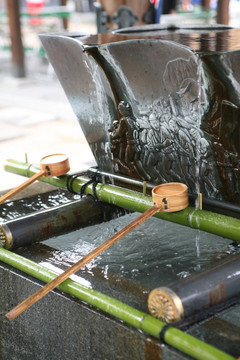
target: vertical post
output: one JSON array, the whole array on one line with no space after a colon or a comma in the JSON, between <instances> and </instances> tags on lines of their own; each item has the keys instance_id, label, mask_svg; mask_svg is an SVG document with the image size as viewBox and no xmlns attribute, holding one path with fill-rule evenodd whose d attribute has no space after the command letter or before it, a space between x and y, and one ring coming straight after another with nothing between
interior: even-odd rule
<instances>
[{"instance_id":1,"label":"vertical post","mask_svg":"<svg viewBox=\"0 0 240 360\"><path fill-rule=\"evenodd\" d=\"M24 54L21 33L20 15L19 6L19 1L13 0L7 0L7 6L9 23L10 35L11 45L12 57L13 75L20 78L25 77Z\"/></svg>"},{"instance_id":2,"label":"vertical post","mask_svg":"<svg viewBox=\"0 0 240 360\"><path fill-rule=\"evenodd\" d=\"M68 28L68 19L67 18L63 18L62 21L63 23L63 27L66 31ZM61 7L62 6L66 6L67 4L67 0L60 0Z\"/></svg>"},{"instance_id":3,"label":"vertical post","mask_svg":"<svg viewBox=\"0 0 240 360\"><path fill-rule=\"evenodd\" d=\"M228 25L229 21L229 1L231 0L218 0L217 13L217 23L220 24Z\"/></svg>"},{"instance_id":4,"label":"vertical post","mask_svg":"<svg viewBox=\"0 0 240 360\"><path fill-rule=\"evenodd\" d=\"M202 9L205 10L210 10L210 0L201 0Z\"/></svg>"}]
</instances>

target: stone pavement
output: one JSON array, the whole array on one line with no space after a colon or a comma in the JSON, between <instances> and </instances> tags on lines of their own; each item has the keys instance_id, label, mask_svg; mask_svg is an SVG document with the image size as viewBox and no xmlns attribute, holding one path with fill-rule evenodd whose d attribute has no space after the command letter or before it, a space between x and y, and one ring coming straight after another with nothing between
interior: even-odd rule
<instances>
[{"instance_id":1,"label":"stone pavement","mask_svg":"<svg viewBox=\"0 0 240 360\"><path fill-rule=\"evenodd\" d=\"M26 153L30 163L38 163L43 156L54 153L61 152L66 153L70 158L71 171L79 171L84 170L95 164L95 160L87 143L76 118L61 86L52 68L46 60L41 58L35 53L27 54L26 59L27 78L21 79L13 78L11 74L10 55L0 52L0 60L1 64L0 71L0 191L14 187L22 183L27 179L4 171L3 166L6 159L11 158L24 162ZM75 31L91 33L96 33L95 18L95 14L91 13L74 14L69 25L69 31ZM35 34L36 38L34 41L38 41L37 34Z\"/></svg>"}]
</instances>

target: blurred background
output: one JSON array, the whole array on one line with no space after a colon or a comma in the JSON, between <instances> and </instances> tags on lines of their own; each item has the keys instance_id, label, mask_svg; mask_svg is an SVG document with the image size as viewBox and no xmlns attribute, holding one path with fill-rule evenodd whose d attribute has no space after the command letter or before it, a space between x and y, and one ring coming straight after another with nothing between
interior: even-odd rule
<instances>
[{"instance_id":1,"label":"blurred background","mask_svg":"<svg viewBox=\"0 0 240 360\"><path fill-rule=\"evenodd\" d=\"M135 0L30 0L0 0L0 191L14 187L21 183L24 179L16 175L6 173L3 169L4 161L9 158L38 163L43 156L61 151L69 156L72 172L85 170L96 163L71 108L48 60L44 50L38 37L38 33L65 32L74 32L90 34L109 32L115 29L130 26L159 23L163 25L199 25L219 23L240 28L240 1L234 0Z\"/></svg>"}]
</instances>

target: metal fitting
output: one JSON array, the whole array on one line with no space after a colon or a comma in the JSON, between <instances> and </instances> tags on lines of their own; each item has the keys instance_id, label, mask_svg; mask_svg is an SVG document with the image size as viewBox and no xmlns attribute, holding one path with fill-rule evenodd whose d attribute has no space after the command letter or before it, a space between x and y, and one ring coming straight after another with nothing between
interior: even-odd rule
<instances>
[{"instance_id":1,"label":"metal fitting","mask_svg":"<svg viewBox=\"0 0 240 360\"><path fill-rule=\"evenodd\" d=\"M183 308L181 299L170 289L165 287L161 287L151 291L148 298L148 307L151 315L163 321L170 323L181 320L183 317L184 310Z\"/></svg>"},{"instance_id":2,"label":"metal fitting","mask_svg":"<svg viewBox=\"0 0 240 360\"><path fill-rule=\"evenodd\" d=\"M10 230L6 224L1 224L0 227L0 247L4 247L6 249L10 250L13 246L13 238L12 234Z\"/></svg>"}]
</instances>

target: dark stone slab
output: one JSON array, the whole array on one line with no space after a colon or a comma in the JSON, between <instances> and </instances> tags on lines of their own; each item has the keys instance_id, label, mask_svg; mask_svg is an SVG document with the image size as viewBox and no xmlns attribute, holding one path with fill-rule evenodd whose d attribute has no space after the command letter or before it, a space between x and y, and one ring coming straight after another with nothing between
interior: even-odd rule
<instances>
[{"instance_id":1,"label":"dark stone slab","mask_svg":"<svg viewBox=\"0 0 240 360\"><path fill-rule=\"evenodd\" d=\"M86 304L58 291L53 291L12 322L4 316L7 311L39 288L39 282L1 263L0 268L1 282L0 289L1 293L0 350L0 360L23 360L68 359L115 359L128 359L132 360L141 359L156 360L161 358L161 347L157 340L148 336Z\"/></svg>"}]
</instances>

